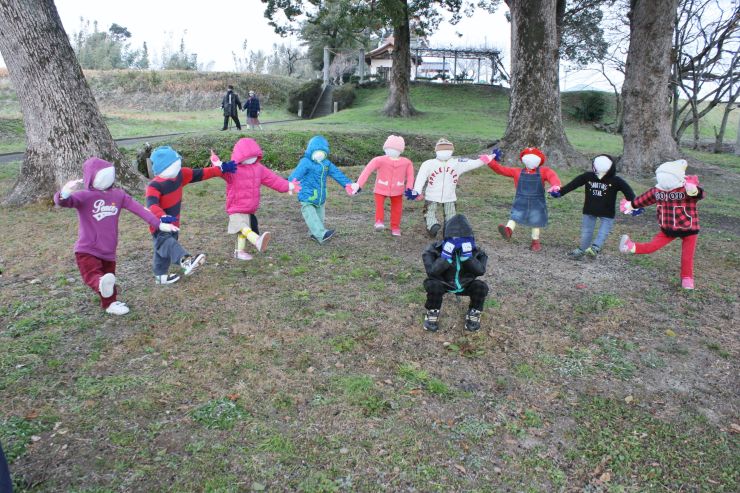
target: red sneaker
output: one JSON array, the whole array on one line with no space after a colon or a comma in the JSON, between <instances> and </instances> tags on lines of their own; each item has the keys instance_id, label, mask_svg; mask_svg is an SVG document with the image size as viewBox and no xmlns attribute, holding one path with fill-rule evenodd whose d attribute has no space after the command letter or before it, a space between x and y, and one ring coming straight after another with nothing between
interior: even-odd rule
<instances>
[{"instance_id":1,"label":"red sneaker","mask_svg":"<svg viewBox=\"0 0 740 493\"><path fill-rule=\"evenodd\" d=\"M541 245L539 240L532 240L532 242L530 248L533 252L539 252L541 249Z\"/></svg>"},{"instance_id":2,"label":"red sneaker","mask_svg":"<svg viewBox=\"0 0 740 493\"><path fill-rule=\"evenodd\" d=\"M510 239L512 235L512 229L502 224L498 224L498 231L505 240L510 240Z\"/></svg>"}]
</instances>

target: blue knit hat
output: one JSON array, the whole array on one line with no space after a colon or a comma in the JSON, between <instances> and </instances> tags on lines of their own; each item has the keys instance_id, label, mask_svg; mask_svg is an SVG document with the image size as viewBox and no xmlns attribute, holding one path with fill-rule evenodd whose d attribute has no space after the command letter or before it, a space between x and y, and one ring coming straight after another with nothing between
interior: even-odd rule
<instances>
[{"instance_id":1,"label":"blue knit hat","mask_svg":"<svg viewBox=\"0 0 740 493\"><path fill-rule=\"evenodd\" d=\"M153 151L150 157L154 174L158 175L176 161L182 159L180 155L173 149L169 146L160 146Z\"/></svg>"}]
</instances>

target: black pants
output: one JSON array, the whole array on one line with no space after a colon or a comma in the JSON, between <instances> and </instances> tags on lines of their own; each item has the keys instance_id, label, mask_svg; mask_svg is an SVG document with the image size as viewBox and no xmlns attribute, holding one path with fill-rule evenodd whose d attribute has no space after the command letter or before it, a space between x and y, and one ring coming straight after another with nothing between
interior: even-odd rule
<instances>
[{"instance_id":1,"label":"black pants","mask_svg":"<svg viewBox=\"0 0 740 493\"><path fill-rule=\"evenodd\" d=\"M486 283L482 280L476 279L466 286L462 292L456 293L457 296L470 296L470 301L469 308L474 308L482 311L489 289ZM442 282L428 277L424 282L424 287L427 293L427 300L425 304L425 309L440 309L443 299L444 294L448 292L449 287Z\"/></svg>"},{"instance_id":2,"label":"black pants","mask_svg":"<svg viewBox=\"0 0 740 493\"><path fill-rule=\"evenodd\" d=\"M234 121L238 130L241 130L241 126L239 118L237 113L237 115L229 116L224 116L224 119L223 130L227 130L229 122L229 118L232 118Z\"/></svg>"}]
</instances>

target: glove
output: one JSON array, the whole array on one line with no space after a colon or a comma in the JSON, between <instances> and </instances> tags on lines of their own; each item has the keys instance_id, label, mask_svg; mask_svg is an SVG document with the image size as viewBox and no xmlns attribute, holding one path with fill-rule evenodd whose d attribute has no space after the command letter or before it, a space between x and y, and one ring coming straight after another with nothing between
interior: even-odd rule
<instances>
[{"instance_id":1,"label":"glove","mask_svg":"<svg viewBox=\"0 0 740 493\"><path fill-rule=\"evenodd\" d=\"M423 195L410 188L405 190L404 194L407 200L421 200L423 199Z\"/></svg>"},{"instance_id":2,"label":"glove","mask_svg":"<svg viewBox=\"0 0 740 493\"><path fill-rule=\"evenodd\" d=\"M451 261L453 254L457 247L454 242L450 241L446 241L442 247L441 257L448 261Z\"/></svg>"},{"instance_id":3,"label":"glove","mask_svg":"<svg viewBox=\"0 0 740 493\"><path fill-rule=\"evenodd\" d=\"M159 231L169 233L179 232L179 227L175 226L174 224L170 224L165 222L160 222L159 227ZM162 220L165 217L172 217L170 216L163 216Z\"/></svg>"},{"instance_id":4,"label":"glove","mask_svg":"<svg viewBox=\"0 0 740 493\"><path fill-rule=\"evenodd\" d=\"M350 184L350 186L354 192L353 194L356 194L360 192L361 188L357 182Z\"/></svg>"},{"instance_id":5,"label":"glove","mask_svg":"<svg viewBox=\"0 0 740 493\"><path fill-rule=\"evenodd\" d=\"M503 156L503 152L499 149L498 148L494 148L491 152L491 156L495 161L500 162L500 161Z\"/></svg>"},{"instance_id":6,"label":"glove","mask_svg":"<svg viewBox=\"0 0 740 493\"><path fill-rule=\"evenodd\" d=\"M222 162L221 161L219 157L215 152L213 149L210 150L211 154L210 158L211 164L212 166L221 167Z\"/></svg>"},{"instance_id":7,"label":"glove","mask_svg":"<svg viewBox=\"0 0 740 493\"><path fill-rule=\"evenodd\" d=\"M699 180L697 175L690 175L686 176L685 183L685 187L686 191L689 196L696 196L698 193Z\"/></svg>"},{"instance_id":8,"label":"glove","mask_svg":"<svg viewBox=\"0 0 740 493\"><path fill-rule=\"evenodd\" d=\"M348 184L344 187L346 192L349 196L352 196L358 193L359 189L359 188L356 183L350 183L352 184Z\"/></svg>"},{"instance_id":9,"label":"glove","mask_svg":"<svg viewBox=\"0 0 740 493\"><path fill-rule=\"evenodd\" d=\"M299 181L295 179L290 182L289 183L289 191L288 193L292 195L295 191L296 194L300 193L301 189L301 185Z\"/></svg>"},{"instance_id":10,"label":"glove","mask_svg":"<svg viewBox=\"0 0 740 493\"><path fill-rule=\"evenodd\" d=\"M227 161L229 162L223 163L220 166L222 173L235 173L237 168L237 166L236 162L232 161Z\"/></svg>"},{"instance_id":11,"label":"glove","mask_svg":"<svg viewBox=\"0 0 740 493\"><path fill-rule=\"evenodd\" d=\"M557 186L553 186L548 189L548 193L554 198L558 198L561 196L560 191L560 187L556 185Z\"/></svg>"},{"instance_id":12,"label":"glove","mask_svg":"<svg viewBox=\"0 0 740 493\"><path fill-rule=\"evenodd\" d=\"M68 199L78 186L78 185L83 183L82 178L77 180L73 180L66 183L62 188L60 192L61 199Z\"/></svg>"},{"instance_id":13,"label":"glove","mask_svg":"<svg viewBox=\"0 0 740 493\"><path fill-rule=\"evenodd\" d=\"M161 223L169 224L173 223L177 221L177 218L174 216L169 215L165 215L161 217L160 218Z\"/></svg>"},{"instance_id":14,"label":"glove","mask_svg":"<svg viewBox=\"0 0 740 493\"><path fill-rule=\"evenodd\" d=\"M628 215L626 214L631 214L634 209L630 201L627 200L623 198L620 202L620 210L623 214Z\"/></svg>"},{"instance_id":15,"label":"glove","mask_svg":"<svg viewBox=\"0 0 740 493\"><path fill-rule=\"evenodd\" d=\"M461 241L459 247L461 254L461 260L466 260L472 257L472 253L474 246L474 241Z\"/></svg>"},{"instance_id":16,"label":"glove","mask_svg":"<svg viewBox=\"0 0 740 493\"><path fill-rule=\"evenodd\" d=\"M644 208L640 208L636 209L633 209L630 214L633 216L637 216L641 215L644 211Z\"/></svg>"}]
</instances>

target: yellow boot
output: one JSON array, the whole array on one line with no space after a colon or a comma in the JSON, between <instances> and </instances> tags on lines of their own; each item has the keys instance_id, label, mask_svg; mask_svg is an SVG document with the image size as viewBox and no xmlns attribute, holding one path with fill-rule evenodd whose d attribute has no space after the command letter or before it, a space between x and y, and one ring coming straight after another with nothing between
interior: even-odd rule
<instances>
[{"instance_id":1,"label":"yellow boot","mask_svg":"<svg viewBox=\"0 0 740 493\"><path fill-rule=\"evenodd\" d=\"M268 231L260 235L259 235L253 231L248 227L244 227L241 231L241 235L242 235L252 244L256 247L259 252L263 252L266 250L271 237L271 235Z\"/></svg>"},{"instance_id":2,"label":"yellow boot","mask_svg":"<svg viewBox=\"0 0 740 493\"><path fill-rule=\"evenodd\" d=\"M237 247L234 253L234 257L240 260L250 260L253 258L250 254L246 252L245 247L246 249L246 242L247 238L243 234L239 233L237 236Z\"/></svg>"}]
</instances>

